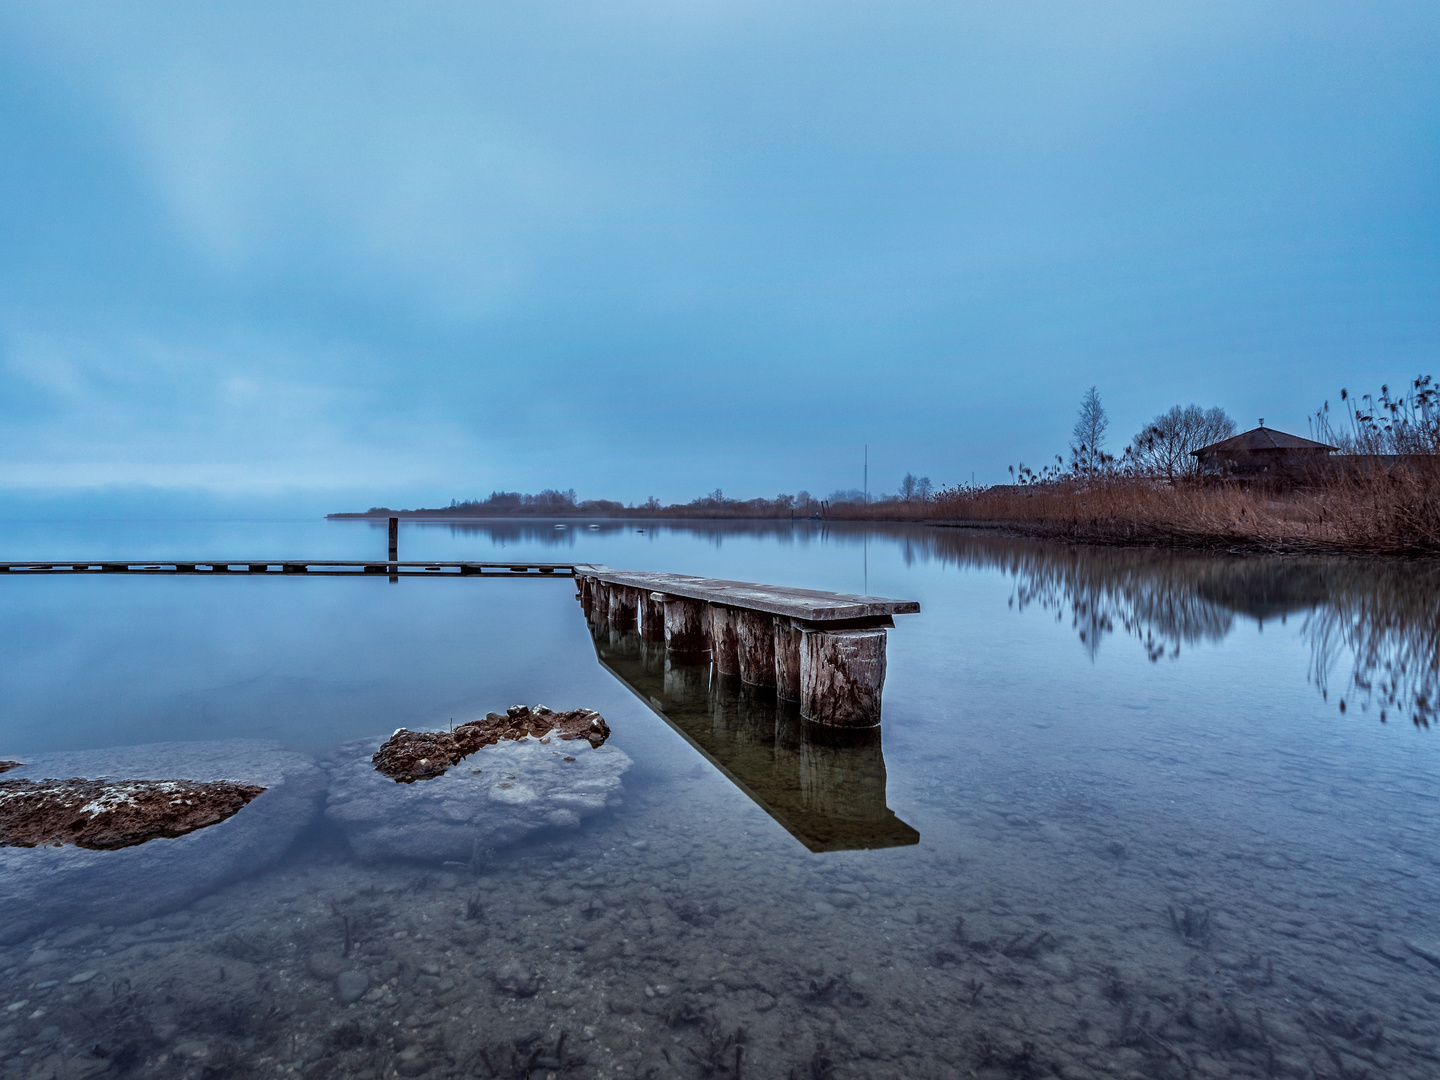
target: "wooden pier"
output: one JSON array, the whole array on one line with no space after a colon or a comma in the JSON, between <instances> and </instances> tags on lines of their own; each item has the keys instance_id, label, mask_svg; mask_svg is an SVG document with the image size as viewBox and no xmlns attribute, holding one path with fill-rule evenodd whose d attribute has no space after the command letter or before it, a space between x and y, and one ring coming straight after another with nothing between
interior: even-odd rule
<instances>
[{"instance_id":1,"label":"wooden pier","mask_svg":"<svg viewBox=\"0 0 1440 1080\"><path fill-rule=\"evenodd\" d=\"M616 571L597 564L544 562L398 561L398 521L389 518L388 560L93 560L0 562L0 574L86 576L94 574L384 577L393 583L403 577L539 577L576 579L585 615L596 625L635 629L648 641L664 643L665 653L687 661L707 658L719 674L752 686L772 691L782 700L798 702L803 718L836 727L864 728L879 724L886 665L886 637L895 615L920 612L917 602L664 573Z\"/></svg>"},{"instance_id":2,"label":"wooden pier","mask_svg":"<svg viewBox=\"0 0 1440 1080\"><path fill-rule=\"evenodd\" d=\"M265 575L308 574L314 576L363 576L368 575L426 577L455 576L513 577L518 575L574 577L574 564L542 562L483 562L463 561L399 562L336 560L155 560L107 560L61 562L0 562L0 572L16 574L200 574Z\"/></svg>"},{"instance_id":3,"label":"wooden pier","mask_svg":"<svg viewBox=\"0 0 1440 1080\"><path fill-rule=\"evenodd\" d=\"M815 722L841 727L870 727L879 723L886 666L886 637L895 615L920 612L918 602L780 587L675 574L615 571L605 566L577 564L574 570L582 606L592 622L621 629L634 628L646 639L664 643L667 653L689 659L708 654L717 672L756 687L773 689L780 698L798 702L802 716Z\"/></svg>"}]
</instances>

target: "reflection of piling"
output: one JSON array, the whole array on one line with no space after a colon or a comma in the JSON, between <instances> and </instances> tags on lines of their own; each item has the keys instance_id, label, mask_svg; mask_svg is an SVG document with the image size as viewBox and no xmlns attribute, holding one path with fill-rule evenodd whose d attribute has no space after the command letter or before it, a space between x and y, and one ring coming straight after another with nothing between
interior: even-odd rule
<instances>
[{"instance_id":1,"label":"reflection of piling","mask_svg":"<svg viewBox=\"0 0 1440 1080\"><path fill-rule=\"evenodd\" d=\"M878 726L855 730L822 725L801 718L798 704L779 697L774 691L717 671L703 655L686 657L632 632L592 623L592 635L599 661L755 802L812 851L891 847L917 843L919 835L886 806L886 775Z\"/></svg>"},{"instance_id":2,"label":"reflection of piling","mask_svg":"<svg viewBox=\"0 0 1440 1080\"><path fill-rule=\"evenodd\" d=\"M708 668L695 663L687 663L675 654L667 652L665 660L662 689L664 700L694 700L706 693L710 682Z\"/></svg>"},{"instance_id":3,"label":"reflection of piling","mask_svg":"<svg viewBox=\"0 0 1440 1080\"><path fill-rule=\"evenodd\" d=\"M876 728L849 730L804 722L807 729L800 745L799 770L801 797L806 809L815 814L859 821L883 821L890 813L886 801L887 776L881 749L880 731Z\"/></svg>"}]
</instances>

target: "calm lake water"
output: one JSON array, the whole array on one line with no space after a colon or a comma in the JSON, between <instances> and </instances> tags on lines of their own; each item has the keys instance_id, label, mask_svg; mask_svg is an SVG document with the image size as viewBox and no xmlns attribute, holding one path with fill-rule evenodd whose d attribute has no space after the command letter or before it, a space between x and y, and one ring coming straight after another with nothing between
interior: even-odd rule
<instances>
[{"instance_id":1,"label":"calm lake water","mask_svg":"<svg viewBox=\"0 0 1440 1080\"><path fill-rule=\"evenodd\" d=\"M1435 565L1076 548L945 529L782 525L404 524L400 557L582 561L920 600L890 634L882 729L843 738L811 728L776 701L666 660L638 637L588 625L569 580L22 577L0 579L0 757L27 763L5 777L258 775L271 790L221 825L118 852L0 849L0 1077L177 1076L684 1078L1156 1077L1440 1077L1440 869L1436 859L1440 573ZM5 558L373 558L384 552L384 528L356 522L0 524ZM394 786L369 769L369 755L395 728L443 728L519 702L599 710L614 732L603 748L533 741L484 749L436 781Z\"/></svg>"}]
</instances>

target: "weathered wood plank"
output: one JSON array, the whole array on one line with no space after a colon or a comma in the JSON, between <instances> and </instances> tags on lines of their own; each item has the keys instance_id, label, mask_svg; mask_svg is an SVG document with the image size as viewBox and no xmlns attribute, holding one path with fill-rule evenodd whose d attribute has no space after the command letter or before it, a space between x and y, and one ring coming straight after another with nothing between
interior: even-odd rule
<instances>
[{"instance_id":1,"label":"weathered wood plank","mask_svg":"<svg viewBox=\"0 0 1440 1080\"><path fill-rule=\"evenodd\" d=\"M919 602L759 584L668 573L633 571L615 571L600 565L576 564L576 575L591 575L603 583L652 591L738 609L756 611L818 623L875 618L920 612Z\"/></svg>"}]
</instances>

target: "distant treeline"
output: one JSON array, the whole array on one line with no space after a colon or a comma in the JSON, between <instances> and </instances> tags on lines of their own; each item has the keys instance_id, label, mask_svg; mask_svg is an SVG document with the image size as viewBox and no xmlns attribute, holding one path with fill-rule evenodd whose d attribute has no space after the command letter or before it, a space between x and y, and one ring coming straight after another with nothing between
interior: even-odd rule
<instances>
[{"instance_id":1,"label":"distant treeline","mask_svg":"<svg viewBox=\"0 0 1440 1080\"><path fill-rule=\"evenodd\" d=\"M824 517L832 512L847 517L864 508L899 508L909 505L916 507L933 498L928 478L917 479L908 474L900 487L905 494L868 497L860 489L838 490L821 500L806 492L745 500L727 498L720 489L685 503L663 504L653 496L641 504L602 499L579 500L575 490L546 489L536 494L496 491L483 499L453 500L448 507L401 510L376 506L362 513L338 513L327 515L332 518L357 518L390 516L451 518L464 517L508 518L513 517L636 517L659 518L747 519Z\"/></svg>"}]
</instances>

